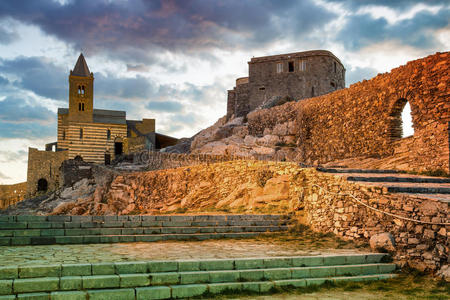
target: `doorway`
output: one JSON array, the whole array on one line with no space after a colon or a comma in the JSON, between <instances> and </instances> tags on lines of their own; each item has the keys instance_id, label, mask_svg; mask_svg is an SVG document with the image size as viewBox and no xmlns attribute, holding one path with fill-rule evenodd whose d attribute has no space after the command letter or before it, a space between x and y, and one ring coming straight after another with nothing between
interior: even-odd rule
<instances>
[{"instance_id":1,"label":"doorway","mask_svg":"<svg viewBox=\"0 0 450 300\"><path fill-rule=\"evenodd\" d=\"M46 179L42 178L38 180L37 185L37 191L40 192L46 192L48 188L48 183Z\"/></svg>"}]
</instances>

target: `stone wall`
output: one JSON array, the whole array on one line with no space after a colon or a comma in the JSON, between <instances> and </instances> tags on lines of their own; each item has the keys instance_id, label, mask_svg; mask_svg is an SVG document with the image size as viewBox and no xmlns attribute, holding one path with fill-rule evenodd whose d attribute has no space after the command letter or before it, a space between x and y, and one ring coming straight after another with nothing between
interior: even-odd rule
<instances>
[{"instance_id":1,"label":"stone wall","mask_svg":"<svg viewBox=\"0 0 450 300\"><path fill-rule=\"evenodd\" d=\"M26 194L27 185L26 181L22 183L7 185L0 185L0 209L4 209L11 205L23 200Z\"/></svg>"},{"instance_id":2,"label":"stone wall","mask_svg":"<svg viewBox=\"0 0 450 300\"><path fill-rule=\"evenodd\" d=\"M76 205L72 204L65 209L60 208L59 213L74 214L143 214L175 211L196 212L221 210L228 212L297 213L301 221L318 231L334 233L345 238L368 241L374 235L385 232L391 233L397 243L394 253L396 260L407 262L413 266L423 269L435 270L448 262L450 231L449 203L440 202L404 194L392 194L380 187L369 187L362 184L348 182L341 177L319 172L311 168L300 168L296 163L238 160L217 163L193 165L180 168L116 175L110 184L97 188L96 192L88 199L80 199ZM400 218L415 219L409 222ZM420 222L437 224L424 224Z\"/></svg>"},{"instance_id":3,"label":"stone wall","mask_svg":"<svg viewBox=\"0 0 450 300\"><path fill-rule=\"evenodd\" d=\"M240 157L236 156L215 155L199 154L187 154L169 153L149 151L142 151L133 154L133 163L138 164L142 164L147 165L147 170L156 170L176 168L186 166L192 166L207 163L212 163L228 161L241 159Z\"/></svg>"},{"instance_id":4,"label":"stone wall","mask_svg":"<svg viewBox=\"0 0 450 300\"><path fill-rule=\"evenodd\" d=\"M368 239L376 234L387 232L391 234L395 241L395 258L421 270L435 270L448 263L449 254L450 226L449 203L441 202L436 200L403 194L388 194L385 189L378 187L370 187L348 182L344 179L330 175L307 171L309 173L308 180L303 196L304 210L307 224L317 231L330 232L348 239ZM394 215L415 220L413 221L405 220L388 214ZM363 205L366 204L374 209L369 208Z\"/></svg>"},{"instance_id":5,"label":"stone wall","mask_svg":"<svg viewBox=\"0 0 450 300\"><path fill-rule=\"evenodd\" d=\"M347 88L330 94L272 108L253 112L248 115L248 131L251 136L271 135L276 126L290 121L294 122L296 146L296 160L310 164L319 164L354 157L383 157L394 155L400 138L401 112L406 102L410 102L414 131L413 141L405 140L408 146L410 168L420 171L435 169L442 169L449 172L449 156L448 127L447 123L450 119L449 89L450 85L450 52L433 54L432 56L410 62L387 73L381 74L370 80L357 83Z\"/></svg>"},{"instance_id":6,"label":"stone wall","mask_svg":"<svg viewBox=\"0 0 450 300\"><path fill-rule=\"evenodd\" d=\"M68 158L67 155L67 151L59 151L55 152L49 151L43 151L33 148L29 148L28 157L27 186L27 197L34 196L38 191L38 182L42 179L47 183L47 187L46 191L39 191L45 193L48 191L52 191L58 188L61 184L60 175L60 168L63 161Z\"/></svg>"}]
</instances>

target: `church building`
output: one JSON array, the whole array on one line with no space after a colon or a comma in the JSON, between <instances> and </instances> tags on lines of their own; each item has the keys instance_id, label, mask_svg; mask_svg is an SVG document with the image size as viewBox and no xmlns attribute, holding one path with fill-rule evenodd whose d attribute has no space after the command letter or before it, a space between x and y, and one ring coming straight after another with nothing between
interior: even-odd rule
<instances>
[{"instance_id":1,"label":"church building","mask_svg":"<svg viewBox=\"0 0 450 300\"><path fill-rule=\"evenodd\" d=\"M29 147L27 183L27 195L33 195L37 192L44 192L55 189L60 185L59 174L59 168L64 160L71 159L81 159L86 162L103 164L107 165L119 155L144 150L157 150L177 143L178 139L155 132L155 119L127 120L125 111L94 109L94 74L90 71L83 54L80 54L73 70L70 71L69 80L69 108L58 108L57 142L47 144L44 151Z\"/></svg>"}]
</instances>

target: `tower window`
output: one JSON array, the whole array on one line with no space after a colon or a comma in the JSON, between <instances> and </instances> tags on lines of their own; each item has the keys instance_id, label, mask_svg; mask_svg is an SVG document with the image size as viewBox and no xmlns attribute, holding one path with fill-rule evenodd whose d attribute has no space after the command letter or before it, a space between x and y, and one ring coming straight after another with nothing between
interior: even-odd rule
<instances>
[{"instance_id":1,"label":"tower window","mask_svg":"<svg viewBox=\"0 0 450 300\"><path fill-rule=\"evenodd\" d=\"M283 71L283 63L277 63L277 73L282 73Z\"/></svg>"},{"instance_id":2,"label":"tower window","mask_svg":"<svg viewBox=\"0 0 450 300\"><path fill-rule=\"evenodd\" d=\"M78 95L83 96L85 95L85 86L83 85L79 85L78 88Z\"/></svg>"},{"instance_id":3,"label":"tower window","mask_svg":"<svg viewBox=\"0 0 450 300\"><path fill-rule=\"evenodd\" d=\"M107 133L107 139L110 140L111 136L111 132L108 128Z\"/></svg>"},{"instance_id":4,"label":"tower window","mask_svg":"<svg viewBox=\"0 0 450 300\"><path fill-rule=\"evenodd\" d=\"M84 110L84 103L81 103L81 106L83 112Z\"/></svg>"},{"instance_id":5,"label":"tower window","mask_svg":"<svg viewBox=\"0 0 450 300\"><path fill-rule=\"evenodd\" d=\"M288 71L290 72L294 72L294 62L288 62Z\"/></svg>"},{"instance_id":6,"label":"tower window","mask_svg":"<svg viewBox=\"0 0 450 300\"><path fill-rule=\"evenodd\" d=\"M299 70L301 71L305 71L306 69L306 61L304 60L300 60L299 63Z\"/></svg>"},{"instance_id":7,"label":"tower window","mask_svg":"<svg viewBox=\"0 0 450 300\"><path fill-rule=\"evenodd\" d=\"M80 128L79 135L80 139L84 138L83 137L83 130L84 129Z\"/></svg>"},{"instance_id":8,"label":"tower window","mask_svg":"<svg viewBox=\"0 0 450 300\"><path fill-rule=\"evenodd\" d=\"M79 103L79 111L84 111L84 107L85 109L84 104L84 103Z\"/></svg>"}]
</instances>

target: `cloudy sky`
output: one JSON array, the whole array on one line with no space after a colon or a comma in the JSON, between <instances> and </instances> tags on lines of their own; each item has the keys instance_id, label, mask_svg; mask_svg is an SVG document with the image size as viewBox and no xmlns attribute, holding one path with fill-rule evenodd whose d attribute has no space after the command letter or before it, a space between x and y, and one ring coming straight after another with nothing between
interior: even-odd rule
<instances>
[{"instance_id":1,"label":"cloudy sky","mask_svg":"<svg viewBox=\"0 0 450 300\"><path fill-rule=\"evenodd\" d=\"M158 132L179 137L190 136L211 124L226 113L226 90L233 87L235 78L247 75L247 63L251 57L317 49L328 49L340 58L347 70L346 85L389 71L407 61L450 49L450 6L447 1L375 0L355 1L321 0L219 0L215 1L175 0L153 1L135 0L20 0L1 0L0 5L0 183L14 183L26 180L27 151L29 146L43 149L45 143L56 141L56 109L68 106L68 76L80 52L84 53L88 64L95 77L95 108L127 110L127 119L156 118Z\"/></svg>"}]
</instances>

